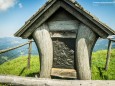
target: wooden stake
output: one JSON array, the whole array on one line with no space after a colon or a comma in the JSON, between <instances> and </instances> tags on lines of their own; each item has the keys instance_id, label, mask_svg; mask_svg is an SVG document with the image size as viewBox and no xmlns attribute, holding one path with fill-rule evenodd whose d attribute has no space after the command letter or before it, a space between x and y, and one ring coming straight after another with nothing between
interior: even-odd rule
<instances>
[{"instance_id":1,"label":"wooden stake","mask_svg":"<svg viewBox=\"0 0 115 86\"><path fill-rule=\"evenodd\" d=\"M30 61L31 57L32 45L32 41L29 41L29 45L28 56L28 61L27 68L30 69Z\"/></svg>"},{"instance_id":2,"label":"wooden stake","mask_svg":"<svg viewBox=\"0 0 115 86\"><path fill-rule=\"evenodd\" d=\"M107 55L105 68L106 72L108 69L109 64L110 60L111 50L112 45L112 41L110 40L109 39L108 48Z\"/></svg>"}]
</instances>

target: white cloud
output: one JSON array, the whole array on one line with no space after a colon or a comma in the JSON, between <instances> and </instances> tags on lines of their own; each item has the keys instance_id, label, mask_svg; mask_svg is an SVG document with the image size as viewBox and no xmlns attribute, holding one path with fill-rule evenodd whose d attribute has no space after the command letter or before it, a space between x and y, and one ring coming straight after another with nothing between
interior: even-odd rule
<instances>
[{"instance_id":1,"label":"white cloud","mask_svg":"<svg viewBox=\"0 0 115 86\"><path fill-rule=\"evenodd\" d=\"M0 11L4 11L10 8L11 7L12 7L16 4L16 0L0 0Z\"/></svg>"},{"instance_id":2,"label":"white cloud","mask_svg":"<svg viewBox=\"0 0 115 86\"><path fill-rule=\"evenodd\" d=\"M20 3L18 4L19 8L23 8L23 7L22 3Z\"/></svg>"},{"instance_id":3,"label":"white cloud","mask_svg":"<svg viewBox=\"0 0 115 86\"><path fill-rule=\"evenodd\" d=\"M113 1L105 1L93 2L95 4L115 4L115 0L111 0Z\"/></svg>"},{"instance_id":4,"label":"white cloud","mask_svg":"<svg viewBox=\"0 0 115 86\"><path fill-rule=\"evenodd\" d=\"M99 4L114 4L115 2L94 2L92 3Z\"/></svg>"}]
</instances>

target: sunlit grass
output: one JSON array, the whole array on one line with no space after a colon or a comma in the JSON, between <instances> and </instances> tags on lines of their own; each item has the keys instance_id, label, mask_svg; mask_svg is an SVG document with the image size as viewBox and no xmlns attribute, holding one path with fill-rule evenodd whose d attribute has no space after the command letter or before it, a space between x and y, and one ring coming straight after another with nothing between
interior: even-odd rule
<instances>
[{"instance_id":1,"label":"sunlit grass","mask_svg":"<svg viewBox=\"0 0 115 86\"><path fill-rule=\"evenodd\" d=\"M94 53L93 52L92 59L93 57L92 62L92 79L95 80L115 80L115 50L114 48L111 52L110 62L109 67L107 71L105 71L105 67L106 59L107 51L106 50L98 51Z\"/></svg>"},{"instance_id":2,"label":"sunlit grass","mask_svg":"<svg viewBox=\"0 0 115 86\"><path fill-rule=\"evenodd\" d=\"M27 56L21 56L17 58L8 62L3 63L5 64L0 65L0 75L11 75L22 76L29 77L27 76L31 77L35 77L35 75L39 73L40 69L39 58L38 56L32 56L31 59L31 64L30 69L27 69ZM115 50L114 48L111 52L111 57L108 71L106 71L104 70L106 61L106 57L107 51L105 50L94 52L92 56L92 79L95 80L115 80Z\"/></svg>"},{"instance_id":3,"label":"sunlit grass","mask_svg":"<svg viewBox=\"0 0 115 86\"><path fill-rule=\"evenodd\" d=\"M27 68L27 56L23 56L19 57L15 59L8 62L3 63L5 64L0 65L0 74L3 75L10 75L25 76L33 76L33 75L38 73L40 69L39 58L38 56L32 56L31 58L30 69Z\"/></svg>"}]
</instances>

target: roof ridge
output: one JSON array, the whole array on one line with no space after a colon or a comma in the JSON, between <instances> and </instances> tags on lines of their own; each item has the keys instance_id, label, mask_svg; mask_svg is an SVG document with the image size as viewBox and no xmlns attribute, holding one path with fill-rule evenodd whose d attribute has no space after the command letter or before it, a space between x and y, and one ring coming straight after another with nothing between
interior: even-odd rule
<instances>
[{"instance_id":1,"label":"roof ridge","mask_svg":"<svg viewBox=\"0 0 115 86\"><path fill-rule=\"evenodd\" d=\"M49 7L57 1L63 1L68 3L69 4L70 2L71 6L72 6L76 9L82 14L84 15L84 17L88 18L91 22L95 23L96 21L96 25L103 28L107 28L102 30L108 34L115 34L115 31L113 30L107 25L99 20L99 18L92 14L81 6L77 1L78 0L47 0L45 4L40 8L39 9L29 20L28 18L28 22L27 20L24 25L15 33L15 36L22 36L25 31L29 29L27 28L30 27L37 19L38 18L48 9L49 9ZM45 9L45 10L43 13L42 11ZM48 7L48 8L45 7L49 6ZM108 29L107 30L107 31L104 30ZM99 22L99 26L98 24Z\"/></svg>"}]
</instances>

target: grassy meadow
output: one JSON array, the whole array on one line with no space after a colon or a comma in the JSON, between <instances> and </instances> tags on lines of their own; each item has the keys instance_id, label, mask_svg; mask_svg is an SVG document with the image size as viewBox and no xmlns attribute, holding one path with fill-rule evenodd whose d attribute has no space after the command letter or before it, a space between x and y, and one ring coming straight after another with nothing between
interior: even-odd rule
<instances>
[{"instance_id":1,"label":"grassy meadow","mask_svg":"<svg viewBox=\"0 0 115 86\"><path fill-rule=\"evenodd\" d=\"M19 57L13 60L6 62L1 65L0 66L0 74L3 75L9 75L24 76L29 76L34 77L35 74L39 74L38 73L40 69L39 58L38 56L32 56L31 59L30 65L30 69L27 68L27 56L23 56Z\"/></svg>"},{"instance_id":2,"label":"grassy meadow","mask_svg":"<svg viewBox=\"0 0 115 86\"><path fill-rule=\"evenodd\" d=\"M98 51L93 53L92 58L92 79L95 80L115 80L115 49L112 49L111 54L109 65L109 67L107 71L105 71L105 67L106 59L107 50Z\"/></svg>"},{"instance_id":3,"label":"grassy meadow","mask_svg":"<svg viewBox=\"0 0 115 86\"><path fill-rule=\"evenodd\" d=\"M17 58L10 61L4 63L0 65L0 75L13 75L22 76L31 77L35 77L35 75L39 73L40 69L39 58L38 56L32 56L31 59L31 65L29 70L27 67L27 56L21 56ZM106 71L104 70L106 59L106 55L107 51L105 50L94 52L93 51L92 58L92 79L95 80L115 80L115 50L114 48L111 52L111 56L110 63L108 71Z\"/></svg>"}]
</instances>

